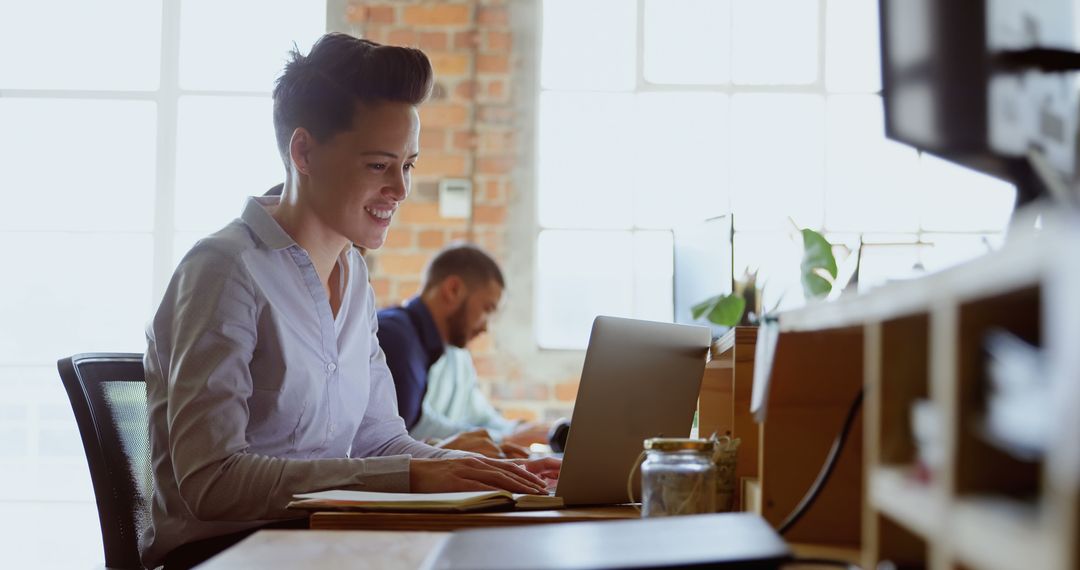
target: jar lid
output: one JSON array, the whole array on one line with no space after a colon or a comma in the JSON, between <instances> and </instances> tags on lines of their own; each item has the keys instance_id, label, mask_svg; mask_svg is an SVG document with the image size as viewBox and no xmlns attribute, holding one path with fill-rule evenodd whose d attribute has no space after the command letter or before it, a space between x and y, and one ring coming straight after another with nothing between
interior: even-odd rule
<instances>
[{"instance_id":1,"label":"jar lid","mask_svg":"<svg viewBox=\"0 0 1080 570\"><path fill-rule=\"evenodd\" d=\"M714 444L711 440L705 439L679 438L651 438L644 441L644 447L646 450L667 451L690 451L709 452L713 451Z\"/></svg>"}]
</instances>

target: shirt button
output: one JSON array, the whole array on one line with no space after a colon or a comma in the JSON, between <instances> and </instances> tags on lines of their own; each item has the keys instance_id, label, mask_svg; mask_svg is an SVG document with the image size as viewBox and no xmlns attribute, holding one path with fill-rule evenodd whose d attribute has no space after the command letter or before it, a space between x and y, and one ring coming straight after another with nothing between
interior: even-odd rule
<instances>
[{"instance_id":1,"label":"shirt button","mask_svg":"<svg viewBox=\"0 0 1080 570\"><path fill-rule=\"evenodd\" d=\"M326 365L326 366L327 371L331 373L335 371L337 367L335 363L331 362Z\"/></svg>"}]
</instances>

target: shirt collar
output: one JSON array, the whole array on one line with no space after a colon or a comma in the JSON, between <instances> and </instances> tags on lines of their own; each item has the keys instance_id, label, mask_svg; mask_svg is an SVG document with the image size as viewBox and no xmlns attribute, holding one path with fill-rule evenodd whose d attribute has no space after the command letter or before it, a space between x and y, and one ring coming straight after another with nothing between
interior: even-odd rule
<instances>
[{"instance_id":1,"label":"shirt collar","mask_svg":"<svg viewBox=\"0 0 1080 570\"><path fill-rule=\"evenodd\" d=\"M434 364L443 354L446 348L430 311L420 297L416 296L410 299L404 304L404 308L419 333L421 345L429 359L428 365Z\"/></svg>"},{"instance_id":2,"label":"shirt collar","mask_svg":"<svg viewBox=\"0 0 1080 570\"><path fill-rule=\"evenodd\" d=\"M271 215L267 208L277 207L281 198L277 196L264 196L262 197L248 197L241 218L263 243L270 248L276 250L288 248L296 243L281 227Z\"/></svg>"}]
</instances>

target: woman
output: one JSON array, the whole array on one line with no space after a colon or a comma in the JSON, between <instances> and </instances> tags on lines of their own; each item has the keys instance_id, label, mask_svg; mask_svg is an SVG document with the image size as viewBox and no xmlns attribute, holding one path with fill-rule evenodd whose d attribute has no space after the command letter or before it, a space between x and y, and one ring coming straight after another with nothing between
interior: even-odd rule
<instances>
[{"instance_id":1,"label":"woman","mask_svg":"<svg viewBox=\"0 0 1080 570\"><path fill-rule=\"evenodd\" d=\"M408 195L418 151L419 123L417 107L431 91L431 64L419 50L379 45L340 34L327 34L316 43L307 57L294 53L274 91L274 121L279 150L287 170L282 197L249 198L240 218L197 244L180 263L147 334L146 372L155 488L151 527L141 539L142 557L147 567L189 568L271 521L297 517L284 509L293 494L331 488L424 492L502 489L523 493L543 493L546 479L557 477L559 465L554 459L515 464L430 447L410 439L396 409L392 380L376 337L375 303L364 262L353 246L375 249L382 245L395 212Z\"/></svg>"}]
</instances>

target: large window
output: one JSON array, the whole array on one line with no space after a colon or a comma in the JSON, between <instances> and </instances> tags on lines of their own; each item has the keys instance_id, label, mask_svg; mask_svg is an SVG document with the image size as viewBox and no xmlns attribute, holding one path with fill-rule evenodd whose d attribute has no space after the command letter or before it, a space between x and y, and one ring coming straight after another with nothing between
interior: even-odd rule
<instances>
[{"instance_id":1,"label":"large window","mask_svg":"<svg viewBox=\"0 0 1080 570\"><path fill-rule=\"evenodd\" d=\"M144 329L179 257L199 238L239 215L243 196L261 193L284 177L272 134L270 91L294 42L305 52L326 27L325 3L308 1L120 0L31 2L0 0L0 169L4 174L0 238L6 245L0 289L0 506L6 516L0 535L18 541L34 528L65 528L65 549L48 548L46 535L3 550L9 554L27 553L26 567L69 567L101 557L87 467L73 416L56 371L56 359L80 352L145 350ZM62 504L86 506L75 515L51 508Z\"/></svg>"},{"instance_id":2,"label":"large window","mask_svg":"<svg viewBox=\"0 0 1080 570\"><path fill-rule=\"evenodd\" d=\"M543 348L584 348L594 315L608 314L660 320L672 318L672 228L730 212L735 217L734 270L758 270L767 306L791 307L802 300L798 271L801 244L792 238L792 223L825 231L831 241L857 247L860 237L866 243L859 281L863 288L947 266L984 252L997 244L1012 209L1014 189L1009 185L884 139L875 0L543 0L538 180L537 336Z\"/></svg>"}]
</instances>

